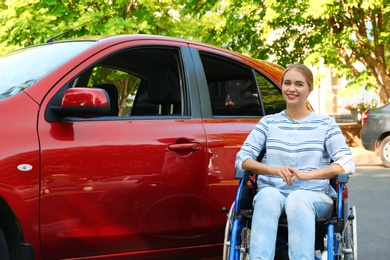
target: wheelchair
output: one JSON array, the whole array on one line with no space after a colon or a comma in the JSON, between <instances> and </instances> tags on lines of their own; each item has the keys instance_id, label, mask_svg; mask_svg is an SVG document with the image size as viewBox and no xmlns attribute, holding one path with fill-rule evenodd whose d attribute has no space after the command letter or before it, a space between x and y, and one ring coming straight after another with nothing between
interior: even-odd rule
<instances>
[{"instance_id":1,"label":"wheelchair","mask_svg":"<svg viewBox=\"0 0 390 260\"><path fill-rule=\"evenodd\" d=\"M337 198L334 202L334 209L332 215L329 219L322 219L316 220L316 241L315 245L316 255L315 260L338 260L343 259L350 260L354 260L358 259L357 244L356 207L352 205L348 196L348 190L346 184L349 178L348 174L340 174L335 178L330 180L331 184L337 192ZM249 260L251 225L253 210L252 202L257 190L257 185L252 173L242 170L237 170L235 174L235 178L240 180L237 191L235 201L233 202L229 211L225 208L221 209L228 217L225 229L224 243L223 248L223 260ZM282 215L279 223L275 253L275 259L280 260L288 260L288 239L287 222L286 218Z\"/></svg>"}]
</instances>

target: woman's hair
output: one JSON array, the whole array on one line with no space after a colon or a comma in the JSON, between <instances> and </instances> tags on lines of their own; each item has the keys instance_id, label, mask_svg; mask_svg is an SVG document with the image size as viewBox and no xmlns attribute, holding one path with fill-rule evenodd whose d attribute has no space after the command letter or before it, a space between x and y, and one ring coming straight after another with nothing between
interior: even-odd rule
<instances>
[{"instance_id":1,"label":"woman's hair","mask_svg":"<svg viewBox=\"0 0 390 260\"><path fill-rule=\"evenodd\" d=\"M306 66L302 64L296 63L298 64L292 64L288 66L287 67L284 71L281 78L281 84L283 84L284 77L286 73L287 72L291 70L295 70L301 73L305 78L308 84L310 89L313 89L314 85L313 80L314 82L312 71Z\"/></svg>"}]
</instances>

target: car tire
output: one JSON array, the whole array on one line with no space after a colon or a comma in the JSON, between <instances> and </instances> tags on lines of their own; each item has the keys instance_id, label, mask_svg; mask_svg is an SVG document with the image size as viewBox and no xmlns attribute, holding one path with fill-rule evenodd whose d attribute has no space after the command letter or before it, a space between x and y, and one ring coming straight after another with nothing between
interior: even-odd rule
<instances>
[{"instance_id":1,"label":"car tire","mask_svg":"<svg viewBox=\"0 0 390 260\"><path fill-rule=\"evenodd\" d=\"M390 136L387 136L381 143L379 152L380 156L382 162L385 167L390 167Z\"/></svg>"},{"instance_id":2,"label":"car tire","mask_svg":"<svg viewBox=\"0 0 390 260\"><path fill-rule=\"evenodd\" d=\"M2 230L0 230L0 259L5 260L9 260L9 253L7 243Z\"/></svg>"}]
</instances>

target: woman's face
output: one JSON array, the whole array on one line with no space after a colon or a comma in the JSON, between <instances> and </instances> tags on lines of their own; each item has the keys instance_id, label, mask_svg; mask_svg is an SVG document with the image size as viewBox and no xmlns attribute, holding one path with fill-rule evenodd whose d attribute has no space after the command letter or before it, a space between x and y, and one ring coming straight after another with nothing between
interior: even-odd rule
<instances>
[{"instance_id":1,"label":"woman's face","mask_svg":"<svg viewBox=\"0 0 390 260\"><path fill-rule=\"evenodd\" d=\"M283 97L288 105L301 105L306 106L306 102L308 96L312 90L304 76L298 71L293 69L294 70L287 71L284 76L282 83L282 93Z\"/></svg>"}]
</instances>

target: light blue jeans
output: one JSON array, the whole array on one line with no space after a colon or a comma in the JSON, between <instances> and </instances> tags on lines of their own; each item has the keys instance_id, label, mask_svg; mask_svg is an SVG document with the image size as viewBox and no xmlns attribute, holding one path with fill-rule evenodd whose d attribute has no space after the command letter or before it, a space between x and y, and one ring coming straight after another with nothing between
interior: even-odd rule
<instances>
[{"instance_id":1,"label":"light blue jeans","mask_svg":"<svg viewBox=\"0 0 390 260\"><path fill-rule=\"evenodd\" d=\"M254 199L254 210L252 222L250 245L250 260L269 260L274 259L277 233L279 218L283 211L286 212L288 224L288 251L290 260L313 260L315 251L315 218L326 218L331 216L333 208L333 200L328 196L321 192L302 190L293 191L289 195L283 194L277 189L272 187L267 187L260 190L256 195Z\"/></svg>"}]
</instances>

